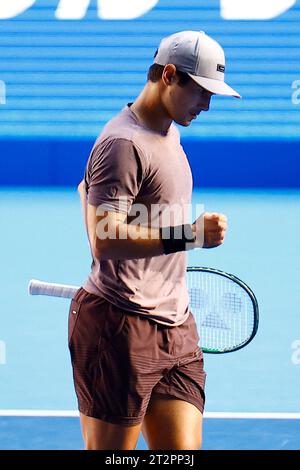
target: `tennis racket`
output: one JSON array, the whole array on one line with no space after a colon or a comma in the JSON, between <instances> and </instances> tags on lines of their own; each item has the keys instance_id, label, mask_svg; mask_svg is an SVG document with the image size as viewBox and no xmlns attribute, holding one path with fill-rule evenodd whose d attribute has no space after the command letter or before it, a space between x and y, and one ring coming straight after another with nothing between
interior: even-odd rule
<instances>
[{"instance_id":1,"label":"tennis racket","mask_svg":"<svg viewBox=\"0 0 300 470\"><path fill-rule=\"evenodd\" d=\"M193 314L199 331L201 348L205 353L225 353L239 350L248 344L254 337L258 329L259 315L258 303L253 292L245 283L235 276L216 269L205 267L187 267L187 282L190 300L190 307ZM74 297L79 287L75 286L31 280L29 284L29 294L34 295L44 295L68 298Z\"/></svg>"}]
</instances>

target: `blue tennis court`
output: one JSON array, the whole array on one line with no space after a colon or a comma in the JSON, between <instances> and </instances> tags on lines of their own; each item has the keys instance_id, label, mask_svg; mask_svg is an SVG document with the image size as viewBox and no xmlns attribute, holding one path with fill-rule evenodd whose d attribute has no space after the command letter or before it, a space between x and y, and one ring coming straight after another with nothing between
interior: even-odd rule
<instances>
[{"instance_id":1,"label":"blue tennis court","mask_svg":"<svg viewBox=\"0 0 300 470\"><path fill-rule=\"evenodd\" d=\"M197 191L193 194L193 204L204 204L207 211L217 210L227 214L230 226L225 244L215 250L198 250L189 255L189 264L215 267L235 274L247 282L255 292L260 306L260 324L257 336L251 344L241 351L225 355L206 355L207 387L206 417L204 427L204 449L300 449L299 369L300 365L299 336L300 274L298 264L300 220L300 191L219 190ZM0 208L2 232L1 237L1 301L2 309L0 333L1 346L0 435L1 449L82 449L67 344L67 319L69 302L64 299L44 297L29 297L26 286L31 278L75 284L81 284L89 271L90 255L83 227L79 222L81 213L77 192L72 190L11 190L1 190ZM139 442L139 449L146 448L142 437Z\"/></svg>"}]
</instances>

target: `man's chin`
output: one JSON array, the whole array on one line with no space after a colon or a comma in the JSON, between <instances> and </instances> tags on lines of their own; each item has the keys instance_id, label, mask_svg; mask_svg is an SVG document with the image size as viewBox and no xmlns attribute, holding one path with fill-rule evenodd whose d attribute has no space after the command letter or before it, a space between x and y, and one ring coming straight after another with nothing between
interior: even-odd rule
<instances>
[{"instance_id":1,"label":"man's chin","mask_svg":"<svg viewBox=\"0 0 300 470\"><path fill-rule=\"evenodd\" d=\"M176 124L180 125L184 127L186 127L190 126L190 125L192 121L192 119L190 120L175 120Z\"/></svg>"}]
</instances>

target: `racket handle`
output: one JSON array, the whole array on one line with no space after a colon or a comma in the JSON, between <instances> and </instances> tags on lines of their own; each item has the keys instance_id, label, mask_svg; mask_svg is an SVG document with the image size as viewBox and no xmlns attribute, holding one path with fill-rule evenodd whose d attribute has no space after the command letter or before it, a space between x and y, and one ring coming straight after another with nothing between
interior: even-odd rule
<instances>
[{"instance_id":1,"label":"racket handle","mask_svg":"<svg viewBox=\"0 0 300 470\"><path fill-rule=\"evenodd\" d=\"M68 285L62 284L45 282L33 279L29 281L28 290L30 295L44 295L58 297L69 298L73 298L76 292L80 288L77 286Z\"/></svg>"}]
</instances>

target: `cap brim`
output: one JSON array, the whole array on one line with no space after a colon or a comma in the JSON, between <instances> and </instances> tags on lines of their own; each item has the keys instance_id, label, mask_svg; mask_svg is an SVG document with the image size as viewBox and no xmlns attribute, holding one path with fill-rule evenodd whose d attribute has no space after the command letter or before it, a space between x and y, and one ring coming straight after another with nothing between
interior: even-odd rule
<instances>
[{"instance_id":1,"label":"cap brim","mask_svg":"<svg viewBox=\"0 0 300 470\"><path fill-rule=\"evenodd\" d=\"M204 88L212 93L220 95L228 96L232 96L237 98L241 98L241 95L228 85L224 82L220 80L212 79L207 78L193 75L189 73L188 75L198 84L202 86Z\"/></svg>"}]
</instances>

